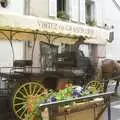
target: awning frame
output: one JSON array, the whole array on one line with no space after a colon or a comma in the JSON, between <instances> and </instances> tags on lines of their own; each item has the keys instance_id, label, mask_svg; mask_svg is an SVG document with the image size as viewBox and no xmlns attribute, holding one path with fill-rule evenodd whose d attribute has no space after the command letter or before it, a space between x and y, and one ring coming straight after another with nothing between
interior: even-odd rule
<instances>
[{"instance_id":1,"label":"awning frame","mask_svg":"<svg viewBox=\"0 0 120 120\"><path fill-rule=\"evenodd\" d=\"M54 44L53 43L56 39L60 38L64 37L62 38L68 38L77 39L80 37L76 36L62 35L54 33L42 32L41 32L37 30L29 31L30 32L21 30L10 29L6 29L0 28L0 32L9 42L12 50L13 62L15 57L14 48L12 42L14 40L14 36L17 34L21 33L32 34L33 35L33 39L32 42L33 40L33 45L31 58L33 61L34 51L34 47L35 47L38 35L41 35L45 37L46 38L46 42L50 44ZM6 31L9 32L9 35L5 34Z\"/></svg>"}]
</instances>

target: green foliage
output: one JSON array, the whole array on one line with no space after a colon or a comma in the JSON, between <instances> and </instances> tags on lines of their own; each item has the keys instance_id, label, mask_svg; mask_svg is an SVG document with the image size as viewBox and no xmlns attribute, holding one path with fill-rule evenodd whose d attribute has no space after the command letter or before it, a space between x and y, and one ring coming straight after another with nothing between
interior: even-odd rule
<instances>
[{"instance_id":1,"label":"green foliage","mask_svg":"<svg viewBox=\"0 0 120 120\"><path fill-rule=\"evenodd\" d=\"M96 21L95 20L91 20L89 18L86 22L87 24L91 26L95 26L96 25Z\"/></svg>"},{"instance_id":2,"label":"green foliage","mask_svg":"<svg viewBox=\"0 0 120 120\"><path fill-rule=\"evenodd\" d=\"M57 93L56 94L56 98L58 101L71 99L72 98L72 94L73 92L72 87L67 87L69 88L66 88L62 90L61 90Z\"/></svg>"},{"instance_id":3,"label":"green foliage","mask_svg":"<svg viewBox=\"0 0 120 120\"><path fill-rule=\"evenodd\" d=\"M57 17L63 20L69 20L69 15L67 14L65 14L67 13L63 11L59 11L57 14Z\"/></svg>"},{"instance_id":4,"label":"green foliage","mask_svg":"<svg viewBox=\"0 0 120 120\"><path fill-rule=\"evenodd\" d=\"M25 120L43 120L42 115L41 116L42 111L39 107L39 106L41 103L50 102L59 101L73 99L73 96L77 87L78 88L81 86L72 86L71 82L73 82L69 80L69 84L66 86L67 87L63 89L58 91L57 93L57 91L49 90L47 95L43 97L42 95L42 97L38 97L38 99L36 101L34 107L36 108L31 112L27 113L26 118L25 116ZM79 91L80 95L80 96L77 97L83 96L87 96L98 93L99 92L101 91L97 91L97 89L94 90L91 85L90 87L89 85L89 89L85 88L81 90L77 89ZM62 104L59 106L66 106L64 105L72 106L73 104L73 102L70 102L66 104ZM83 100L81 101L81 100L77 102L82 102L87 101L89 100ZM53 97L54 98L56 98L52 101L51 101Z\"/></svg>"},{"instance_id":5,"label":"green foliage","mask_svg":"<svg viewBox=\"0 0 120 120\"><path fill-rule=\"evenodd\" d=\"M81 96L86 96L91 94L91 92L87 90L84 90L81 94Z\"/></svg>"}]
</instances>

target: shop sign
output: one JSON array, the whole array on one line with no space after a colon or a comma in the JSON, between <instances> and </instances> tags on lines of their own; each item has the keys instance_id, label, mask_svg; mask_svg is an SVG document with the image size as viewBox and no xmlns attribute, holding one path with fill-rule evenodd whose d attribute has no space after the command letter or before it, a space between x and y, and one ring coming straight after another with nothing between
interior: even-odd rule
<instances>
[{"instance_id":1,"label":"shop sign","mask_svg":"<svg viewBox=\"0 0 120 120\"><path fill-rule=\"evenodd\" d=\"M77 35L77 36L82 35L94 38L98 38L98 37L100 38L104 36L104 38L107 37L108 39L108 31L106 30L95 27L91 27L84 25L77 24L64 22L58 21L54 21L54 22L50 20L51 21L45 20L40 19L38 22L39 26L39 30L50 32L60 33L64 34Z\"/></svg>"}]
</instances>

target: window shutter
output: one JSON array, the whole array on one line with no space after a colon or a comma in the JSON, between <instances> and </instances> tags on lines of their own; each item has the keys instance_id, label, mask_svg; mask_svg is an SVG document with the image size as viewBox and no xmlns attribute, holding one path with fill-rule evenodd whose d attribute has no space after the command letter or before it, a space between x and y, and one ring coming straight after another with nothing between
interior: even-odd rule
<instances>
[{"instance_id":1,"label":"window shutter","mask_svg":"<svg viewBox=\"0 0 120 120\"><path fill-rule=\"evenodd\" d=\"M57 0L49 0L49 16L56 17L57 15Z\"/></svg>"},{"instance_id":2,"label":"window shutter","mask_svg":"<svg viewBox=\"0 0 120 120\"><path fill-rule=\"evenodd\" d=\"M79 0L71 0L71 6L70 4L71 10L71 20L77 22L78 22L79 18Z\"/></svg>"},{"instance_id":3,"label":"window shutter","mask_svg":"<svg viewBox=\"0 0 120 120\"><path fill-rule=\"evenodd\" d=\"M95 9L96 7L96 17L97 25L100 26L102 25L103 21L103 11L101 6L103 5L99 3L104 3L100 1L97 1L95 5L96 5Z\"/></svg>"},{"instance_id":4,"label":"window shutter","mask_svg":"<svg viewBox=\"0 0 120 120\"><path fill-rule=\"evenodd\" d=\"M85 23L86 19L85 21L85 0L80 0L80 4L79 2L80 6L79 12L80 11L79 13L80 15L80 21L81 23Z\"/></svg>"}]
</instances>

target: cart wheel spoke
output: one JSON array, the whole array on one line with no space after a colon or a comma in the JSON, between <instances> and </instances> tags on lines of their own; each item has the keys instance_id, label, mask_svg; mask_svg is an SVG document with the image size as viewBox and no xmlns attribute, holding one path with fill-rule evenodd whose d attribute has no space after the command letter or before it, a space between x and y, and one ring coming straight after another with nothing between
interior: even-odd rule
<instances>
[{"instance_id":1,"label":"cart wheel spoke","mask_svg":"<svg viewBox=\"0 0 120 120\"><path fill-rule=\"evenodd\" d=\"M46 95L47 94L46 91L41 93L40 92L40 96Z\"/></svg>"},{"instance_id":2,"label":"cart wheel spoke","mask_svg":"<svg viewBox=\"0 0 120 120\"><path fill-rule=\"evenodd\" d=\"M16 99L24 101L26 101L26 99L20 97L16 97Z\"/></svg>"},{"instance_id":3,"label":"cart wheel spoke","mask_svg":"<svg viewBox=\"0 0 120 120\"><path fill-rule=\"evenodd\" d=\"M98 81L91 81L86 85L86 89L87 89L92 92L94 93L95 91L95 93L98 92L98 93L103 91L103 85Z\"/></svg>"},{"instance_id":4,"label":"cart wheel spoke","mask_svg":"<svg viewBox=\"0 0 120 120\"><path fill-rule=\"evenodd\" d=\"M43 89L39 88L36 93L35 96L39 94L38 93Z\"/></svg>"},{"instance_id":5,"label":"cart wheel spoke","mask_svg":"<svg viewBox=\"0 0 120 120\"><path fill-rule=\"evenodd\" d=\"M23 106L19 108L16 112L17 113L21 111L23 109L25 109L26 105L23 105Z\"/></svg>"},{"instance_id":6,"label":"cart wheel spoke","mask_svg":"<svg viewBox=\"0 0 120 120\"><path fill-rule=\"evenodd\" d=\"M44 97L46 95L46 91L45 93L46 89L39 83L35 82L28 82L30 83L26 83L21 86L20 87L16 92L13 98L13 108L14 112L19 119L22 120L25 118L26 114L29 114L29 105L30 105L34 104L31 102L34 102L38 100L38 98L42 97L40 96ZM34 97L34 101L33 99Z\"/></svg>"},{"instance_id":7,"label":"cart wheel spoke","mask_svg":"<svg viewBox=\"0 0 120 120\"><path fill-rule=\"evenodd\" d=\"M27 104L27 102L22 102L20 103L13 104L16 106Z\"/></svg>"},{"instance_id":8,"label":"cart wheel spoke","mask_svg":"<svg viewBox=\"0 0 120 120\"><path fill-rule=\"evenodd\" d=\"M25 98L27 96L21 91L18 92Z\"/></svg>"},{"instance_id":9,"label":"cart wheel spoke","mask_svg":"<svg viewBox=\"0 0 120 120\"><path fill-rule=\"evenodd\" d=\"M29 83L29 93L31 96L32 92L32 85L33 84Z\"/></svg>"},{"instance_id":10,"label":"cart wheel spoke","mask_svg":"<svg viewBox=\"0 0 120 120\"><path fill-rule=\"evenodd\" d=\"M35 93L35 89L36 91L37 86L33 86L33 90L32 95L36 94Z\"/></svg>"},{"instance_id":11,"label":"cart wheel spoke","mask_svg":"<svg viewBox=\"0 0 120 120\"><path fill-rule=\"evenodd\" d=\"M25 115L27 112L27 107L26 107L23 112L22 112L20 116L21 118L24 117L25 117Z\"/></svg>"},{"instance_id":12,"label":"cart wheel spoke","mask_svg":"<svg viewBox=\"0 0 120 120\"><path fill-rule=\"evenodd\" d=\"M27 96L29 95L29 94L26 87L23 87L24 90Z\"/></svg>"}]
</instances>

